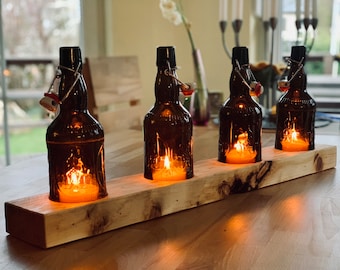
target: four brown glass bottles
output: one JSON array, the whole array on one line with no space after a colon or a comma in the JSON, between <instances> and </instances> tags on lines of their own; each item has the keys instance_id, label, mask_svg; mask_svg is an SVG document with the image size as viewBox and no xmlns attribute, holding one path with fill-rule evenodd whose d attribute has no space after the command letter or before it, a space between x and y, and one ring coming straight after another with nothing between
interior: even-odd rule
<instances>
[{"instance_id":1,"label":"four brown glass bottles","mask_svg":"<svg viewBox=\"0 0 340 270\"><path fill-rule=\"evenodd\" d=\"M87 108L87 92L85 83L81 73L82 66L81 53L79 47L61 47L60 52L60 58L61 80L59 90L60 110L57 116L47 129L46 138L48 153L50 184L50 199L55 201L68 202L77 202L94 200L106 196L104 156L104 132L99 122L90 115ZM145 116L144 121L144 177L153 180L183 180L193 177L192 129L192 121L189 113L179 101L179 91L180 83L177 78L175 52L174 47L157 47L157 74L155 82L155 104ZM261 134L262 114L260 106L253 100L249 93L249 86L250 74L248 56L248 49L244 47L234 47L232 61L233 68L230 79L230 96L220 110L220 123L218 147L218 161L226 163L249 163L261 161ZM306 93L306 76L303 69L303 65L305 58L305 47L296 45L292 50L290 71L289 75L290 89L280 99L277 105L277 127L275 148L290 151L300 151L296 146L292 148L286 147L286 137L294 131L307 143L307 148L301 150L308 150L314 149L314 135L315 101Z\"/></svg>"}]
</instances>

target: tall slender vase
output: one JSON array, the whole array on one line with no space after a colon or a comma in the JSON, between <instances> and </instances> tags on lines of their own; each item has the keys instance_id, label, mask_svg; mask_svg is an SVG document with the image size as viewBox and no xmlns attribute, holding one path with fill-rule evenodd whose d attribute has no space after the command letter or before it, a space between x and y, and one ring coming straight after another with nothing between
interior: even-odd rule
<instances>
[{"instance_id":1,"label":"tall slender vase","mask_svg":"<svg viewBox=\"0 0 340 270\"><path fill-rule=\"evenodd\" d=\"M208 124L210 117L209 101L208 90L206 82L206 79L204 67L200 50L196 48L193 52L193 56L195 76L196 88L191 98L190 109L191 116L193 121L193 124L199 126L204 126Z\"/></svg>"}]
</instances>

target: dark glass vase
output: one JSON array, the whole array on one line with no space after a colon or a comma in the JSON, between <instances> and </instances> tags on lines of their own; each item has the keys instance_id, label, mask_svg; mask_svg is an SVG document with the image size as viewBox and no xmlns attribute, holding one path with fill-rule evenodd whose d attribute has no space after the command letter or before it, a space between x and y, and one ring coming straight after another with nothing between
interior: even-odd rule
<instances>
[{"instance_id":1,"label":"dark glass vase","mask_svg":"<svg viewBox=\"0 0 340 270\"><path fill-rule=\"evenodd\" d=\"M289 90L281 96L277 104L277 124L275 144L275 148L286 151L302 151L313 150L315 146L314 143L315 132L314 130L315 120L316 104L312 97L308 94L306 89L307 81L307 77L303 69L306 55L306 48L303 46L293 46L291 50L291 65L288 77L289 85Z\"/></svg>"},{"instance_id":2,"label":"dark glass vase","mask_svg":"<svg viewBox=\"0 0 340 270\"><path fill-rule=\"evenodd\" d=\"M221 108L219 113L220 123L218 153L218 159L220 162L237 164L250 163L261 161L261 140L262 114L260 106L250 96L248 84L245 82L250 81L247 70L249 69L248 54L248 49L245 47L233 47L232 59L233 69L230 79L230 97Z\"/></svg>"},{"instance_id":3,"label":"dark glass vase","mask_svg":"<svg viewBox=\"0 0 340 270\"><path fill-rule=\"evenodd\" d=\"M192 133L192 120L188 112L179 101L179 84L177 80L176 69L175 51L173 47L159 47L157 50L157 64L158 70L155 82L155 94L156 100L154 105L146 115L144 119L144 177L153 180L184 180L193 177Z\"/></svg>"},{"instance_id":4,"label":"dark glass vase","mask_svg":"<svg viewBox=\"0 0 340 270\"><path fill-rule=\"evenodd\" d=\"M79 47L60 47L60 60L61 78L59 90L60 112L47 129L46 138L48 153L50 192L49 198L54 201L63 202L81 202L92 201L107 196L106 186L104 156L104 134L103 129L99 122L89 114L87 107L87 91L85 82L81 74L82 64L81 53Z\"/></svg>"},{"instance_id":5,"label":"dark glass vase","mask_svg":"<svg viewBox=\"0 0 340 270\"><path fill-rule=\"evenodd\" d=\"M210 108L208 91L204 66L200 50L196 48L193 52L193 57L195 77L195 90L191 97L190 109L190 113L193 121L193 124L199 126L203 126L207 125L210 119Z\"/></svg>"}]
</instances>

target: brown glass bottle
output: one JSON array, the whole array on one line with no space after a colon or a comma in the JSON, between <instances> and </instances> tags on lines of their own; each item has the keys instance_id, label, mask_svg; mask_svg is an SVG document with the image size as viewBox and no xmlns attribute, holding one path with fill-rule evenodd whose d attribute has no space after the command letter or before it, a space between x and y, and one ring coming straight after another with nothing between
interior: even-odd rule
<instances>
[{"instance_id":1,"label":"brown glass bottle","mask_svg":"<svg viewBox=\"0 0 340 270\"><path fill-rule=\"evenodd\" d=\"M157 47L157 67L158 69L155 82L155 104L145 116L144 121L144 177L148 179L157 180L183 180L193 177L192 133L192 119L188 112L179 101L179 84L177 80L176 67L175 51L174 47Z\"/></svg>"},{"instance_id":2,"label":"brown glass bottle","mask_svg":"<svg viewBox=\"0 0 340 270\"><path fill-rule=\"evenodd\" d=\"M81 74L82 66L81 52L79 47L60 47L60 68L62 72L58 95L61 101L59 113L47 129L46 140L48 152L50 191L50 199L54 201L69 202L78 202L89 201L101 198L107 196L106 186L104 156L104 132L102 127L98 121L93 117L89 113L87 105L87 90L85 82Z\"/></svg>"},{"instance_id":3,"label":"brown glass bottle","mask_svg":"<svg viewBox=\"0 0 340 270\"><path fill-rule=\"evenodd\" d=\"M250 81L248 69L249 69L248 50L246 47L234 47L232 54L232 62L233 68L230 79L230 97L221 108L219 114L220 123L218 153L218 161L226 163L251 163L261 161L261 140L262 118L262 114L260 106L251 98L249 91L248 82Z\"/></svg>"},{"instance_id":4,"label":"brown glass bottle","mask_svg":"<svg viewBox=\"0 0 340 270\"><path fill-rule=\"evenodd\" d=\"M306 48L303 46L293 46L291 50L291 64L288 79L290 86L288 91L281 96L277 104L277 124L275 144L275 148L286 151L301 151L314 149L314 130L315 120L316 104L312 97L307 92L306 88L307 82L307 78L303 67L305 62L306 52Z\"/></svg>"}]
</instances>

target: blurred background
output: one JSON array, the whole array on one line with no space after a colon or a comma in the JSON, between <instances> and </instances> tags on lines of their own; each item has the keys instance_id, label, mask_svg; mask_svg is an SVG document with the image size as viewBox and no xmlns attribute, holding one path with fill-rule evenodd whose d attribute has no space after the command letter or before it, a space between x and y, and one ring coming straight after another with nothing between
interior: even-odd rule
<instances>
[{"instance_id":1,"label":"blurred background","mask_svg":"<svg viewBox=\"0 0 340 270\"><path fill-rule=\"evenodd\" d=\"M0 167L37 154L46 153L45 136L46 128L51 119L39 104L39 100L48 89L58 63L59 46L81 46L84 57L137 55L142 83L142 104L146 113L154 101L154 90L156 47L161 46L172 45L176 47L176 52L179 78L183 81L190 82L194 77L193 63L190 44L183 25L176 26L163 18L159 6L159 1L151 0L136 1L132 0L24 0L4 0L0 1L2 20L1 56L2 66L0 109ZM309 87L316 100L325 103L318 109L322 112L337 114L340 97L339 63L340 35L336 34L340 26L340 0L318 0L318 25L313 46L306 65ZM264 27L263 22L263 0L245 0L242 12L242 27L240 33L240 45L249 47L250 63L268 62L268 38L273 33L274 38L273 63L280 65L285 57L290 55L291 46L303 37L299 36L295 25L296 15L296 0L279 0L277 28L272 33ZM206 1L202 0L182 0L183 11L191 24L191 29L196 46L201 50L207 77L207 82L210 92L222 93L223 99L227 98L229 94L228 86L231 69L231 62L223 49L221 31L219 25L219 0ZM230 22L233 1L228 1L228 21L225 35L227 44L230 50L235 46L234 35Z\"/></svg>"}]
</instances>

